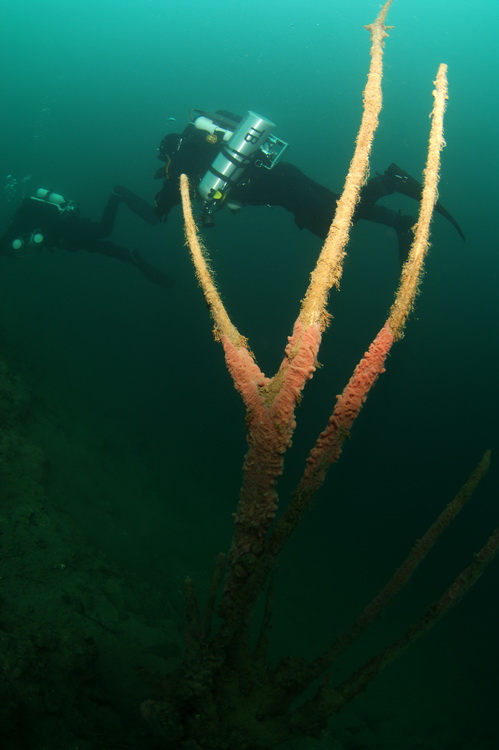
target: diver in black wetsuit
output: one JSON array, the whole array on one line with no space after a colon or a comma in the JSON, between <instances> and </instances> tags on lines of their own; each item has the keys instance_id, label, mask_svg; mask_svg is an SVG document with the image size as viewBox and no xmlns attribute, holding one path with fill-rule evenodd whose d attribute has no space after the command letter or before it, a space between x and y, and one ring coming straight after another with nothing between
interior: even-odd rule
<instances>
[{"instance_id":1,"label":"diver in black wetsuit","mask_svg":"<svg viewBox=\"0 0 499 750\"><path fill-rule=\"evenodd\" d=\"M23 200L0 239L0 255L7 255L12 257L46 248L51 250L60 249L74 252L82 250L93 253L98 253L130 263L140 270L147 279L164 287L170 287L174 282L169 275L146 261L137 249L122 247L106 239L112 232L119 206L123 201L133 211L150 224L158 223L153 210L140 198L124 188L117 186L105 205L100 222L95 222L80 216L78 207L72 202L66 200L60 195L44 189L39 189L34 196Z\"/></svg>"},{"instance_id":2,"label":"diver in black wetsuit","mask_svg":"<svg viewBox=\"0 0 499 750\"><path fill-rule=\"evenodd\" d=\"M324 240L331 223L339 196L302 173L296 166L281 160L288 144L272 135L274 123L249 111L244 119L227 111L208 113L193 109L190 122L181 134L170 133L162 139L157 155L166 165L157 171L155 177L164 179L162 188L155 197L157 219L165 221L172 207L180 202L179 187L179 175L185 173L196 188L203 207L202 224L210 227L216 211L226 205L235 210L245 205L266 205L283 207L292 213L298 227L307 229ZM391 164L384 174L371 178L362 190L354 221L362 219L384 224L395 229L401 262L405 260L413 238L412 227L415 223L414 218L377 204L378 199L395 192L420 200L422 185L395 164ZM436 210L452 223L464 240L464 235L457 223L441 204L437 203Z\"/></svg>"}]
</instances>

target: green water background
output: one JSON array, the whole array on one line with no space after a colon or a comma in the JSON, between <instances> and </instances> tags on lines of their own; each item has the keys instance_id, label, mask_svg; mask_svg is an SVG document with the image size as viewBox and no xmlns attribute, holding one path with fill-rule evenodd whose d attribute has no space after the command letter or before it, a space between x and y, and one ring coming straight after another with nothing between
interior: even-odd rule
<instances>
[{"instance_id":1,"label":"green water background","mask_svg":"<svg viewBox=\"0 0 499 750\"><path fill-rule=\"evenodd\" d=\"M440 61L448 63L450 88L440 200L462 225L467 243L440 216L435 219L426 276L415 312L325 489L285 556L276 606L276 652L312 653L376 591L445 502L449 500L486 448L497 449L498 195L496 2L396 2L387 21L396 26L386 44L383 112L372 156L372 171L383 171L392 160L418 178L423 168L433 79ZM59 430L38 429L37 437L54 465L51 493L111 556L176 597L186 573L205 581L214 554L228 545L245 444L243 411L227 373L183 244L180 212L173 211L167 224L151 229L123 210L112 238L120 244L139 247L149 260L175 275L175 288L166 291L149 284L133 268L108 258L60 252L0 261L0 330L4 354L27 376L44 410L51 409ZM2 108L0 179L15 175L19 190L9 204L7 192L0 199L0 219L3 226L23 193L43 185L77 201L84 214L96 220L114 183L124 184L152 202L157 146L164 133L183 127L190 107L262 112L277 123L276 133L291 144L287 158L319 182L339 191L352 151L367 68L369 38L362 25L374 19L378 3L359 0L344 5L328 2L190 2L174 5L156 0L50 1L3 0L0 55ZM497 564L463 603L362 699L360 709L398 723L401 739L429 714L461 727L479 748L499 735L496 719L499 617ZM220 288L231 313L267 374L276 370L320 243L278 208L247 208L238 216L221 213L207 239ZM334 319L321 352L322 367L306 391L282 489L283 498L298 477L304 456L356 362L382 323L396 284L398 269L395 237L389 229L364 223L354 229L340 294L334 293L330 306ZM397 605L386 627L395 634L465 566L497 521L498 470L494 453L491 471L477 495ZM384 203L414 214L414 202L398 196ZM376 633L364 651L382 642Z\"/></svg>"}]
</instances>

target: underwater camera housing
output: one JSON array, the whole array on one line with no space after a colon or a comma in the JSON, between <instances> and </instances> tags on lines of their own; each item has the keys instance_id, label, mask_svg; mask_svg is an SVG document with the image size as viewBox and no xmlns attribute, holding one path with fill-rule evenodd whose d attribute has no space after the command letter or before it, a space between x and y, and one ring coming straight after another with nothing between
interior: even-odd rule
<instances>
[{"instance_id":1,"label":"underwater camera housing","mask_svg":"<svg viewBox=\"0 0 499 750\"><path fill-rule=\"evenodd\" d=\"M209 214L221 207L232 187L238 183L246 169L253 160L256 165L270 170L281 159L289 144L271 134L276 125L268 119L249 110L247 114L239 123L225 117L207 116L204 112L194 120L194 126L215 135L221 134L222 147L198 186L198 194L203 204L205 214ZM211 221L203 221L203 225L211 225ZM230 127L235 128L231 133Z\"/></svg>"}]
</instances>

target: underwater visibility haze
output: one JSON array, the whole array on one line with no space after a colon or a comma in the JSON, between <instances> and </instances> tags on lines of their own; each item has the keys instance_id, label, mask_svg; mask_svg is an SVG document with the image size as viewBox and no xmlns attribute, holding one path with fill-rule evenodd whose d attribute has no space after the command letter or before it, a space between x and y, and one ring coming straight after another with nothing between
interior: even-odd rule
<instances>
[{"instance_id":1,"label":"underwater visibility haze","mask_svg":"<svg viewBox=\"0 0 499 750\"><path fill-rule=\"evenodd\" d=\"M166 221L152 227L120 205L111 241L134 250L174 280L168 289L153 283L132 264L96 253L45 249L0 259L0 426L1 612L0 743L7 750L105 750L203 747L181 735L159 736L149 727L151 700L183 654L184 579L193 579L200 599L206 598L215 557L229 548L246 444L244 412L230 378L185 246L181 208L173 208ZM497 27L499 12L496 0L443 2L394 0L386 22L391 27L384 49L383 106L370 160L372 177L394 162L420 181L425 163L433 85L439 63L448 64L449 93L438 198L463 229L465 241L439 213L434 215L423 282L407 327L317 498L284 551L275 578L269 659L316 656L351 622L396 569L416 541L464 483L487 448L492 450L491 466L471 500L400 596L338 668L339 681L400 635L472 559L498 521L497 397L498 262ZM2 0L0 34L2 117L0 147L0 234L22 201L44 187L78 204L82 215L97 221L115 185L123 185L152 206L158 189L158 147L165 134L183 132L191 109L258 112L276 123L275 134L290 144L284 158L331 191L341 192L355 144L369 62L369 35L363 25L373 22L380 5L372 0L289 2L125 0ZM488 750L498 748L499 568L496 560L465 599L332 721L324 737L290 740L279 747L342 750ZM267 375L277 370L322 243L282 208L263 205L216 212L214 226L201 230L218 286L229 313ZM327 307L334 318L324 335L317 369L297 410L297 428L278 489L284 503L299 479L305 457L351 373L386 318L401 274L395 234L388 226L361 221L353 226L340 290L333 290ZM381 202L416 218L418 202L394 193Z\"/></svg>"}]
</instances>

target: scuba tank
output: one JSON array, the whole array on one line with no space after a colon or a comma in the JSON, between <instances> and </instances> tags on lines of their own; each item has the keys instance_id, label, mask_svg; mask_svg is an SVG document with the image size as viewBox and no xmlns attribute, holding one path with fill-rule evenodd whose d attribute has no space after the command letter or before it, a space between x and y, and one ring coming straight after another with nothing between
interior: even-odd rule
<instances>
[{"instance_id":1,"label":"scuba tank","mask_svg":"<svg viewBox=\"0 0 499 750\"><path fill-rule=\"evenodd\" d=\"M43 188L39 188L36 192L34 197L39 200L42 200L57 206L58 208L62 208L67 202L62 195L53 192L49 190Z\"/></svg>"},{"instance_id":2,"label":"scuba tank","mask_svg":"<svg viewBox=\"0 0 499 750\"><path fill-rule=\"evenodd\" d=\"M59 194L44 188L39 188L31 199L50 204L57 208L61 213L77 213L78 211L77 207L71 200L66 200L63 196Z\"/></svg>"},{"instance_id":3,"label":"scuba tank","mask_svg":"<svg viewBox=\"0 0 499 750\"><path fill-rule=\"evenodd\" d=\"M199 184L198 189L198 194L204 206L205 215L209 215L221 205L233 185L237 184L242 174L251 161L252 156L264 145L275 126L273 122L250 110L231 135L228 141L224 141L223 146Z\"/></svg>"},{"instance_id":4,"label":"scuba tank","mask_svg":"<svg viewBox=\"0 0 499 750\"><path fill-rule=\"evenodd\" d=\"M229 141L233 134L233 129L231 130L220 125L212 119L205 115L199 115L193 122L196 129L204 130L211 134L221 134L224 142Z\"/></svg>"}]
</instances>

